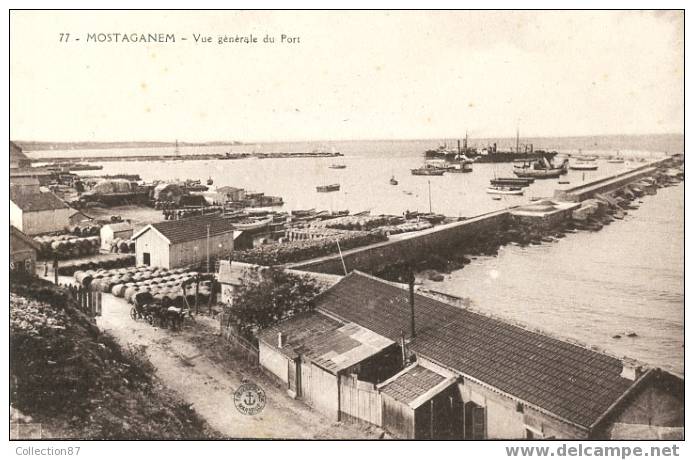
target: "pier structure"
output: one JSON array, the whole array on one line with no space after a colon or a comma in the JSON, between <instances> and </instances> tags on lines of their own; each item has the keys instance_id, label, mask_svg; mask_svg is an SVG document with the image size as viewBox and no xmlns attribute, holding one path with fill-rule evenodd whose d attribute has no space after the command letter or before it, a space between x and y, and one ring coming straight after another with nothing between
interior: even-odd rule
<instances>
[{"instance_id":1,"label":"pier structure","mask_svg":"<svg viewBox=\"0 0 694 460\"><path fill-rule=\"evenodd\" d=\"M359 270L371 273L379 273L396 264L408 263L416 263L435 253L444 253L453 248L462 246L471 241L496 234L515 226L536 229L548 230L572 219L574 212L578 212L584 201L606 193L612 192L655 173L658 167L664 166L672 157L650 162L629 171L611 175L568 189L555 191L554 197L521 206L516 206L484 214L465 220L437 226L426 230L390 236L387 241L357 248L313 259L288 264L287 268L317 272L342 275L353 270Z\"/></svg>"}]
</instances>

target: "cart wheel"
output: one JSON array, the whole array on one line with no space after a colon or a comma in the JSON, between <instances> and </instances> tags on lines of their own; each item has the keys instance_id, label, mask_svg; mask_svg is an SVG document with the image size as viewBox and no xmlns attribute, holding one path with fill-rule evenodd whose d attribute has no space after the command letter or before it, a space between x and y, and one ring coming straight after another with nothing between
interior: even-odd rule
<instances>
[{"instance_id":1,"label":"cart wheel","mask_svg":"<svg viewBox=\"0 0 694 460\"><path fill-rule=\"evenodd\" d=\"M138 315L137 316L137 311L135 307L133 306L130 311L130 317L134 320L136 320Z\"/></svg>"}]
</instances>

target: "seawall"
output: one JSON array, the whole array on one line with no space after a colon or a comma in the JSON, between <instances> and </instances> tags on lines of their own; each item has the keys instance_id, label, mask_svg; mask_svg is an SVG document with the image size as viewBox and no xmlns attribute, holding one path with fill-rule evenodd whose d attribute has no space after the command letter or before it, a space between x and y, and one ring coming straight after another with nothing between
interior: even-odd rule
<instances>
[{"instance_id":1,"label":"seawall","mask_svg":"<svg viewBox=\"0 0 694 460\"><path fill-rule=\"evenodd\" d=\"M614 175L601 178L594 181L564 190L556 190L554 194L554 199L562 201L579 202L595 197L595 195L610 192L620 187L638 180L642 178L653 174L659 166L661 166L671 158L653 161L628 171Z\"/></svg>"},{"instance_id":2,"label":"seawall","mask_svg":"<svg viewBox=\"0 0 694 460\"><path fill-rule=\"evenodd\" d=\"M419 232L407 233L394 236L388 241L342 252L345 267L343 267L340 255L336 254L315 259L290 264L286 267L300 270L342 275L355 269L371 273L377 273L394 264L408 262L414 262L434 253L440 253L448 247L452 248L463 244L468 240L487 234L495 233L509 224L511 219L510 211L514 208L510 208L485 214L463 221L438 226Z\"/></svg>"}]
</instances>

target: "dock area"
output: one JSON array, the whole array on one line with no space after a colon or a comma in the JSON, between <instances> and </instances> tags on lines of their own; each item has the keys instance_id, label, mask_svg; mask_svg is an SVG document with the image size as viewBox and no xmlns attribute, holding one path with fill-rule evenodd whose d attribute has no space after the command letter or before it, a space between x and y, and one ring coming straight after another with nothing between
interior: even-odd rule
<instances>
[{"instance_id":1,"label":"dock area","mask_svg":"<svg viewBox=\"0 0 694 460\"><path fill-rule=\"evenodd\" d=\"M650 162L633 170L600 178L570 189L555 191L554 197L521 206L515 206L477 216L461 221L442 225L420 231L391 236L385 241L309 260L288 264L287 268L340 275L356 270L380 274L390 266L415 263L436 253L446 253L455 248L489 247L525 232L530 232L529 240L538 240L542 233L561 227L572 220L574 212L582 208L581 203L598 195L608 194L658 172L659 168L664 167L673 161L673 157Z\"/></svg>"}]
</instances>

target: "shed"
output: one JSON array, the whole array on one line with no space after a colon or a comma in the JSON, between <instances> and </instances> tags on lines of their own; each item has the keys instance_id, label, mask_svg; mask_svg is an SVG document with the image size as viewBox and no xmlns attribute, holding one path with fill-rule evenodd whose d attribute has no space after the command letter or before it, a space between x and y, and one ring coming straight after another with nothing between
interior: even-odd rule
<instances>
[{"instance_id":1,"label":"shed","mask_svg":"<svg viewBox=\"0 0 694 460\"><path fill-rule=\"evenodd\" d=\"M39 192L41 193L13 194L10 201L10 219L12 224L27 235L34 235L52 232L61 231L68 227L70 222L70 217L74 211L63 201L52 192Z\"/></svg>"},{"instance_id":2,"label":"shed","mask_svg":"<svg viewBox=\"0 0 694 460\"><path fill-rule=\"evenodd\" d=\"M130 239L133 234L133 228L131 224L127 222L118 222L120 223L107 224L100 228L100 236L102 249L110 249L111 242L115 239Z\"/></svg>"},{"instance_id":3,"label":"shed","mask_svg":"<svg viewBox=\"0 0 694 460\"><path fill-rule=\"evenodd\" d=\"M378 386L382 396L382 428L399 437L406 439L462 439L464 430L464 406L455 386L456 378L451 374L431 369L416 363L411 365Z\"/></svg>"},{"instance_id":4,"label":"shed","mask_svg":"<svg viewBox=\"0 0 694 460\"><path fill-rule=\"evenodd\" d=\"M148 265L167 268L173 268L184 267L204 263L209 258L211 262L220 257L228 257L234 248L234 227L232 221L228 218L217 216L199 216L179 220L158 222L147 226L135 233L132 237L136 243L136 265Z\"/></svg>"},{"instance_id":5,"label":"shed","mask_svg":"<svg viewBox=\"0 0 694 460\"><path fill-rule=\"evenodd\" d=\"M398 356L394 342L369 330L352 323L346 323L323 314L314 312L285 321L262 332L259 336L259 364L282 382L292 396L298 397L333 420L339 420L346 416L363 419L376 425L380 425L380 399L374 385L391 374L390 368L391 356Z\"/></svg>"}]
</instances>

